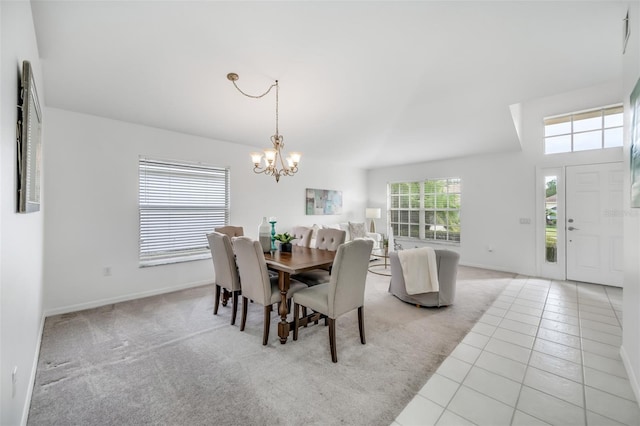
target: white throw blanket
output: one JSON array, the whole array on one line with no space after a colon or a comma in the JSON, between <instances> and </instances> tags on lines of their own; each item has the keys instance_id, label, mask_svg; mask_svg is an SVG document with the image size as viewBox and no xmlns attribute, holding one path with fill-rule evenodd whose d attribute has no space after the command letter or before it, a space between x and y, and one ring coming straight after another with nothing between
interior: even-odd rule
<instances>
[{"instance_id":1,"label":"white throw blanket","mask_svg":"<svg viewBox=\"0 0 640 426\"><path fill-rule=\"evenodd\" d=\"M439 287L435 249L428 247L418 248L398 251L398 258L400 262L404 278L406 292L410 295L439 291Z\"/></svg>"}]
</instances>

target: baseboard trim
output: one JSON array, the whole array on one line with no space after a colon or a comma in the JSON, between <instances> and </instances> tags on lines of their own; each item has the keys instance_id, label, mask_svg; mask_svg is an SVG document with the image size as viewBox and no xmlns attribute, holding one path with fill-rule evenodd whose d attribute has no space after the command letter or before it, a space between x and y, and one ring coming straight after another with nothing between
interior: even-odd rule
<instances>
[{"instance_id":1,"label":"baseboard trim","mask_svg":"<svg viewBox=\"0 0 640 426\"><path fill-rule=\"evenodd\" d=\"M460 262L459 265L464 266L477 268L490 270L503 272L512 273L518 275L525 275L529 276L529 274L525 274L518 272L516 272L510 269L504 267L500 267L495 265L489 265L479 264L464 262Z\"/></svg>"},{"instance_id":2,"label":"baseboard trim","mask_svg":"<svg viewBox=\"0 0 640 426\"><path fill-rule=\"evenodd\" d=\"M640 406L640 385L626 353L624 346L621 346L619 352L621 357L630 382L631 387L635 395L636 400Z\"/></svg>"},{"instance_id":3,"label":"baseboard trim","mask_svg":"<svg viewBox=\"0 0 640 426\"><path fill-rule=\"evenodd\" d=\"M45 316L46 315L42 314L36 344L34 358L30 375L29 385L28 385L21 421L21 426L26 426L27 424L31 401L34 388L41 345L45 321Z\"/></svg>"},{"instance_id":4,"label":"baseboard trim","mask_svg":"<svg viewBox=\"0 0 640 426\"><path fill-rule=\"evenodd\" d=\"M47 310L45 311L44 316L45 317L79 311L82 310L95 308L116 303L148 297L200 286L213 284L213 281L201 281L197 282L194 282L142 292L129 294L112 298L101 299L89 302L61 307Z\"/></svg>"}]
</instances>

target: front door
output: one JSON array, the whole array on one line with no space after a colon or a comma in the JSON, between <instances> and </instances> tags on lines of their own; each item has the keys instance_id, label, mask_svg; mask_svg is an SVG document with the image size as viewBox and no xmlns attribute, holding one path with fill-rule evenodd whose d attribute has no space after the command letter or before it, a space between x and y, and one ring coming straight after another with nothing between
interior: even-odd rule
<instances>
[{"instance_id":1,"label":"front door","mask_svg":"<svg viewBox=\"0 0 640 426\"><path fill-rule=\"evenodd\" d=\"M622 286L623 278L623 260L622 191L623 175L622 162L567 167L566 172L566 255L567 280L571 280L617 286Z\"/></svg>"}]
</instances>

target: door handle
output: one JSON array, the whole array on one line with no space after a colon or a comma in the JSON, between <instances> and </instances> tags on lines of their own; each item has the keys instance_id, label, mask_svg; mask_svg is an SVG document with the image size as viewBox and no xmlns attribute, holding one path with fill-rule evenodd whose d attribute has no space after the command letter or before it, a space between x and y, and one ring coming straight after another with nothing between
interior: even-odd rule
<instances>
[{"instance_id":1,"label":"door handle","mask_svg":"<svg viewBox=\"0 0 640 426\"><path fill-rule=\"evenodd\" d=\"M579 229L572 226L569 226L567 229L570 231L576 230L580 230Z\"/></svg>"}]
</instances>

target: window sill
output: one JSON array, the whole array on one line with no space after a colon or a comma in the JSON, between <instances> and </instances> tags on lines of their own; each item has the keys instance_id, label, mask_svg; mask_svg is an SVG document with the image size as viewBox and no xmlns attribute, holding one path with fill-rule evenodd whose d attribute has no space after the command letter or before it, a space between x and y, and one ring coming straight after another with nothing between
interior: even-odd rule
<instances>
[{"instance_id":1,"label":"window sill","mask_svg":"<svg viewBox=\"0 0 640 426\"><path fill-rule=\"evenodd\" d=\"M442 240L420 239L418 238L394 237L394 241L400 244L406 243L407 245L411 244L428 245L446 246L451 247L460 247L460 242L455 242Z\"/></svg>"},{"instance_id":2,"label":"window sill","mask_svg":"<svg viewBox=\"0 0 640 426\"><path fill-rule=\"evenodd\" d=\"M152 259L140 260L139 267L142 268L171 264L189 262L212 258L210 252L205 253L194 254L188 255L165 257Z\"/></svg>"}]
</instances>

